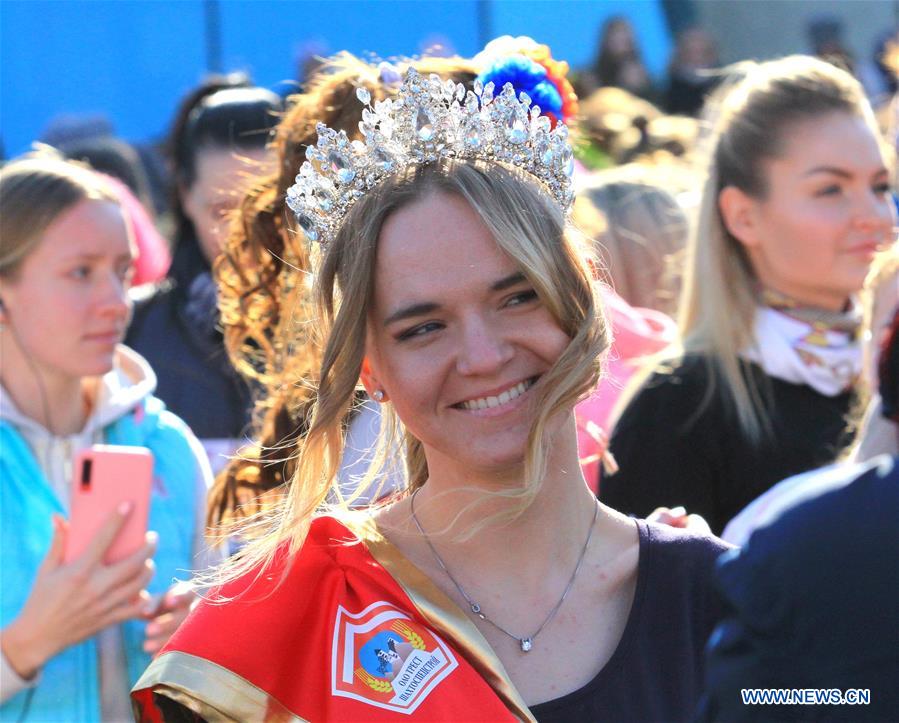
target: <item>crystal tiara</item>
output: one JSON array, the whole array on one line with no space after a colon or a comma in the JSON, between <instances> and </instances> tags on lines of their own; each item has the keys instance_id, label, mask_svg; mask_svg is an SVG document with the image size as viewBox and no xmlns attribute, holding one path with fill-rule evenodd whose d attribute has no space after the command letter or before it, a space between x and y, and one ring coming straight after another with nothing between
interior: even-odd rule
<instances>
[{"instance_id":1,"label":"crystal tiara","mask_svg":"<svg viewBox=\"0 0 899 723\"><path fill-rule=\"evenodd\" d=\"M560 123L554 127L525 93L517 95L509 82L496 97L493 84L475 81L473 91L435 75L425 78L410 68L395 98L377 101L372 108L370 92L359 87L355 94L365 106L359 127L364 139L350 141L344 131L337 132L321 123L317 124L318 143L307 146L306 157L293 186L287 190L287 204L296 215L298 223L309 239L326 244L334 238L346 215L357 200L383 180L409 166L433 162L443 158L477 159L502 162L525 170L539 180L565 213L573 203L572 177L575 164L566 126Z\"/></svg>"}]
</instances>

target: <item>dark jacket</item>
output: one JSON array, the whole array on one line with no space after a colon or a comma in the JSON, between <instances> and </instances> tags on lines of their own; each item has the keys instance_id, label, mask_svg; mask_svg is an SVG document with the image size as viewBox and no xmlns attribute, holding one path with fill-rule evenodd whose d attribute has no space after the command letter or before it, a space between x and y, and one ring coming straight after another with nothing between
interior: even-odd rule
<instances>
[{"instance_id":1,"label":"dark jacket","mask_svg":"<svg viewBox=\"0 0 899 723\"><path fill-rule=\"evenodd\" d=\"M134 315L125 343L140 353L151 365L158 377L157 396L163 400L171 411L183 419L200 439L240 438L246 430L251 406L250 386L233 369L225 352L216 304L216 291L209 266L194 239L179 243L174 256L169 278L146 297L136 299Z\"/></svg>"},{"instance_id":2,"label":"dark jacket","mask_svg":"<svg viewBox=\"0 0 899 723\"><path fill-rule=\"evenodd\" d=\"M699 718L703 721L899 721L899 467L896 459L883 455L864 465L848 466L845 485L828 484L821 494L784 511L770 524L756 530L742 550L727 553L718 561L717 583L731 609L711 637L707 657L707 687ZM754 689L828 690L829 703L795 705L743 704L741 690ZM868 704L838 704L835 691L845 694L849 688L869 691Z\"/></svg>"},{"instance_id":3,"label":"dark jacket","mask_svg":"<svg viewBox=\"0 0 899 723\"><path fill-rule=\"evenodd\" d=\"M720 535L727 523L754 499L785 478L833 462L850 437L846 433L846 419L853 396L848 392L829 398L806 385L795 384L767 376L759 366L744 362L744 372L765 395L773 430L756 444L739 433L738 419L721 394L708 395L711 384L710 369L701 355L687 355L669 374L658 371L649 378L628 405L614 429L609 446L620 470L600 480L599 499L615 509L642 517L659 507L684 506L689 513L700 514L707 520L714 534Z\"/></svg>"}]
</instances>

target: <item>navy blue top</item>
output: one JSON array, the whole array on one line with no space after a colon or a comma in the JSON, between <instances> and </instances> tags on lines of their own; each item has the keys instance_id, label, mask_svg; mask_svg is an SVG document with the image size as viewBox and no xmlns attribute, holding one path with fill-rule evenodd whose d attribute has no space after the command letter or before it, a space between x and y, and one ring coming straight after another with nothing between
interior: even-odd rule
<instances>
[{"instance_id":1,"label":"navy blue top","mask_svg":"<svg viewBox=\"0 0 899 723\"><path fill-rule=\"evenodd\" d=\"M863 466L848 466L846 484L786 510L772 523L757 530L740 551L722 556L717 578L731 610L712 636L709 651L707 695L700 711L702 721L899 721L899 463L884 455ZM868 705L743 705L740 690L752 688L837 690L860 689L871 691Z\"/></svg>"},{"instance_id":2,"label":"navy blue top","mask_svg":"<svg viewBox=\"0 0 899 723\"><path fill-rule=\"evenodd\" d=\"M563 697L531 707L531 712L541 723L555 721L611 723L621 721L632 723L659 721L671 722L692 720L699 700L704 673L703 651L706 641L723 612L722 601L714 589L714 560L730 547L718 538L698 535L637 519L639 538L639 557L634 601L620 642L607 664L586 686Z\"/></svg>"},{"instance_id":3,"label":"navy blue top","mask_svg":"<svg viewBox=\"0 0 899 723\"><path fill-rule=\"evenodd\" d=\"M125 343L140 353L150 364L157 376L156 396L163 400L171 411L183 419L199 439L240 439L249 425L252 406L251 387L232 367L224 345L216 302L216 289L208 264L203 257L195 240L184 240L176 252L169 278L149 296L137 301Z\"/></svg>"}]
</instances>

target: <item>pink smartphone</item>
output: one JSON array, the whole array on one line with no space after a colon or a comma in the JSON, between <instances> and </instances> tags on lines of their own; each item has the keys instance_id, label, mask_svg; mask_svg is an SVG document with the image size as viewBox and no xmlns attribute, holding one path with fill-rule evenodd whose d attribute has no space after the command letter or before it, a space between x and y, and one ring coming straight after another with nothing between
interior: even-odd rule
<instances>
[{"instance_id":1,"label":"pink smartphone","mask_svg":"<svg viewBox=\"0 0 899 723\"><path fill-rule=\"evenodd\" d=\"M74 464L70 520L65 559L67 563L80 556L90 544L98 532L123 502L129 501L132 506L129 515L104 557L104 563L109 564L122 560L144 544L147 527L152 482L153 456L147 448L115 445L95 445L78 453Z\"/></svg>"}]
</instances>

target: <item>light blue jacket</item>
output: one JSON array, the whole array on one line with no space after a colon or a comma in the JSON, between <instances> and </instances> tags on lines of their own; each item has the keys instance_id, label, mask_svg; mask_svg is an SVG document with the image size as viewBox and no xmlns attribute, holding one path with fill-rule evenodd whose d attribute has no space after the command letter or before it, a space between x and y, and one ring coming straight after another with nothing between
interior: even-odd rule
<instances>
[{"instance_id":1,"label":"light blue jacket","mask_svg":"<svg viewBox=\"0 0 899 723\"><path fill-rule=\"evenodd\" d=\"M154 456L154 481L148 526L160 536L154 560L157 571L148 589L151 594L166 591L175 578L186 579L190 577L197 512L197 480L202 464L190 442L190 432L179 418L166 411L163 402L148 395L130 412L103 428L105 443L148 447ZM0 627L4 627L18 615L31 590L39 566L48 551L52 537L51 514L64 514L64 509L18 429L6 419L0 422ZM45 664L37 688L20 692L0 707L0 721L18 721L27 706L26 721L100 721L99 663L96 640L89 639L64 650ZM145 622L131 620L121 626L129 677L132 685L150 662L142 650Z\"/></svg>"}]
</instances>

